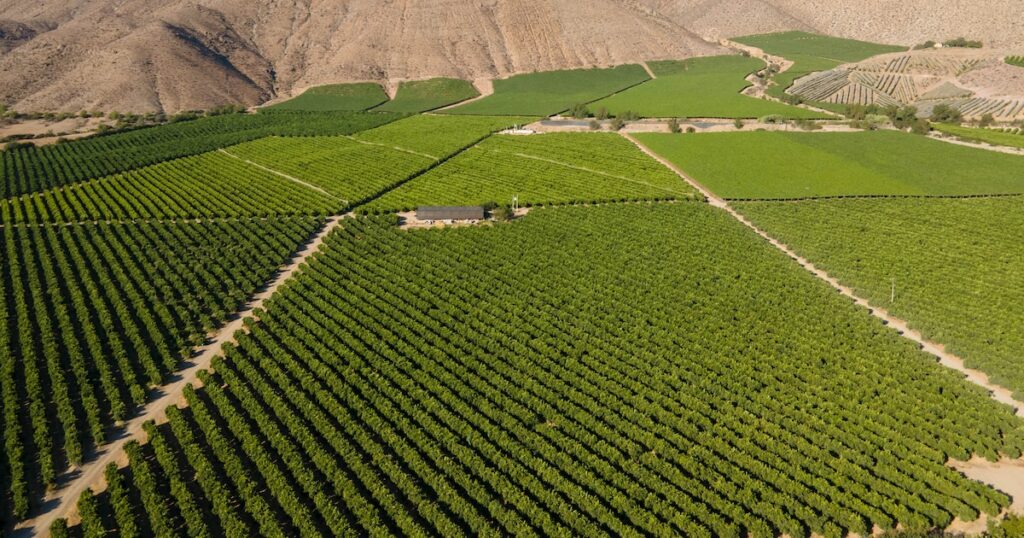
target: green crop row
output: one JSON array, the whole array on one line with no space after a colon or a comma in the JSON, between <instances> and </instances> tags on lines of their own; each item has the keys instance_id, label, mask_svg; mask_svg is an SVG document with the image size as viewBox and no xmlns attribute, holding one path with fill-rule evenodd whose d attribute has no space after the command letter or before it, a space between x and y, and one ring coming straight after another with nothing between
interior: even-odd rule
<instances>
[{"instance_id":1,"label":"green crop row","mask_svg":"<svg viewBox=\"0 0 1024 538\"><path fill-rule=\"evenodd\" d=\"M22 517L28 516L33 493L54 485L58 475L68 465L80 465L90 447L101 447L115 422L125 420L147 399L150 386L163 384L207 333L241 305L320 224L319 219L292 219L163 224L88 224L68 226L0 227L4 261L0 279L0 349L0 415L3 421L3 446L0 469L4 489L2 513Z\"/></svg>"},{"instance_id":2,"label":"green crop row","mask_svg":"<svg viewBox=\"0 0 1024 538\"><path fill-rule=\"evenodd\" d=\"M928 529L1000 512L1010 498L945 466L948 458L1020 456L1024 423L978 388L969 385L726 216L702 203L542 209L519 222L499 226L409 233L395 228L394 217L349 220L326 240L324 252L272 299L250 331L202 376L203 388L186 390L187 410L168 409L169 429L148 428L154 444L145 473L131 472L126 499L139 504L131 511L98 497L88 524L113 533L125 528L212 530L228 536L275 535L540 535L837 536L879 528ZM183 476L197 478L188 492L175 485Z\"/></svg>"},{"instance_id":3,"label":"green crop row","mask_svg":"<svg viewBox=\"0 0 1024 538\"><path fill-rule=\"evenodd\" d=\"M367 211L409 210L421 205L456 205L496 203L507 205L517 195L521 205L580 203L594 203L610 201L691 198L697 193L676 175L641 152L630 142L616 134L591 133L587 134L552 134L521 136L494 136L471 148L442 165L397 188L366 206Z\"/></svg>"},{"instance_id":4,"label":"green crop row","mask_svg":"<svg viewBox=\"0 0 1024 538\"><path fill-rule=\"evenodd\" d=\"M169 160L198 154L246 141L273 135L284 136L347 135L384 124L402 117L398 114L380 113L321 113L317 114L289 113L265 114L233 114L216 116L40 147L21 147L0 152L0 198L35 192L84 180L93 179Z\"/></svg>"},{"instance_id":5,"label":"green crop row","mask_svg":"<svg viewBox=\"0 0 1024 538\"><path fill-rule=\"evenodd\" d=\"M126 173L0 201L0 223L53 223L104 220L228 218L279 215L322 215L335 213L347 206L345 202L246 163L234 157L218 152L194 156L134 170Z\"/></svg>"},{"instance_id":6,"label":"green crop row","mask_svg":"<svg viewBox=\"0 0 1024 538\"><path fill-rule=\"evenodd\" d=\"M994 382L1024 397L1024 367L1019 360L1024 353L1024 316L1019 307L1024 300L1024 254L1018 245L1024 229L1020 216L1024 209L1024 196L1003 198L811 201L794 203L747 203L737 207L752 220L877 305L883 307L965 359L969 366L985 371Z\"/></svg>"}]
</instances>

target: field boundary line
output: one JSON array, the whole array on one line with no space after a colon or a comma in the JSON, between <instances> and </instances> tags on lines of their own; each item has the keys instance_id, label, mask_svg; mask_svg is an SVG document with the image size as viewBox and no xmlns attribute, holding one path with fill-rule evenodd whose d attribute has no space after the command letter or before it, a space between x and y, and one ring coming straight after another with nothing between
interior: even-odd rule
<instances>
[{"instance_id":1,"label":"field boundary line","mask_svg":"<svg viewBox=\"0 0 1024 538\"><path fill-rule=\"evenodd\" d=\"M570 164L550 159L522 153L512 153L513 155L524 158L543 162L581 171L643 185L675 195L682 194L664 187L652 184L639 180L595 170L585 167ZM505 153L500 150L487 150L496 153Z\"/></svg>"},{"instance_id":2,"label":"field boundary line","mask_svg":"<svg viewBox=\"0 0 1024 538\"><path fill-rule=\"evenodd\" d=\"M688 175L676 165L652 151L635 138L625 132L621 134L647 154L677 174L685 181L705 195L710 205L721 209L792 259L814 276L823 281L856 304L867 309L870 314L898 332L903 337L916 343L921 350L938 358L939 364L964 375L965 380L986 389L994 400L1012 407L1016 416L1024 418L1024 402L1017 401L1009 389L992 383L988 375L981 371L967 367L963 359L947 351L944 345L933 342L925 338L920 332L909 327L907 322L890 314L887 310L875 306L830 275L760 228L712 192Z\"/></svg>"},{"instance_id":3,"label":"field boundary line","mask_svg":"<svg viewBox=\"0 0 1024 538\"><path fill-rule=\"evenodd\" d=\"M252 161L231 153L226 148L220 148L217 151L237 160L296 183L321 193L331 198L344 203L344 205L348 206L348 201L341 198L327 191L320 187L297 178L259 164Z\"/></svg>"},{"instance_id":4,"label":"field boundary line","mask_svg":"<svg viewBox=\"0 0 1024 538\"><path fill-rule=\"evenodd\" d=\"M39 536L49 535L49 528L55 520L76 515L78 499L86 488L91 488L98 493L106 489L105 469L112 462L123 468L127 463L123 447L131 440L144 442L147 437L142 425L153 419L158 425L167 421L165 410L171 405L186 406L182 393L187 385L202 386L197 376L200 371L209 370L214 358L222 355L224 345L236 343L235 334L239 331L248 331L245 322L272 297L283 284L294 276L311 256L320 250L325 238L352 213L345 215L329 217L319 229L292 253L292 257L262 286L249 297L244 305L230 315L206 344L195 349L186 366L172 373L171 381L157 388L154 394L158 396L147 403L115 433L116 438L97 448L94 458L64 475L65 482L44 497L42 504L52 508L18 524L13 531Z\"/></svg>"},{"instance_id":5,"label":"field boundary line","mask_svg":"<svg viewBox=\"0 0 1024 538\"><path fill-rule=\"evenodd\" d=\"M1024 155L1024 147L1017 147L997 144L960 138L956 138L957 135L948 134L941 131L934 131L927 136L934 140L957 145L994 152L1019 156Z\"/></svg>"},{"instance_id":6,"label":"field boundary line","mask_svg":"<svg viewBox=\"0 0 1024 538\"><path fill-rule=\"evenodd\" d=\"M343 136L350 140L361 144L382 147L419 156L431 159L436 161L440 159L440 157L397 146L389 145L382 143L364 140L358 138L354 135Z\"/></svg>"}]
</instances>

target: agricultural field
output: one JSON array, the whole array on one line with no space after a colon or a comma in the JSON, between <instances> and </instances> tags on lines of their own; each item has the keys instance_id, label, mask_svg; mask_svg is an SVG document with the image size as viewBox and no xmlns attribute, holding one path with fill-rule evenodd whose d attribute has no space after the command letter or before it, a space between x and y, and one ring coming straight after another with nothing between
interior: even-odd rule
<instances>
[{"instance_id":1,"label":"agricultural field","mask_svg":"<svg viewBox=\"0 0 1024 538\"><path fill-rule=\"evenodd\" d=\"M769 94L780 98L796 79L814 72L830 70L842 64L862 61L870 57L882 54L905 51L906 47L887 45L814 34L797 31L755 35L733 38L733 41L762 49L767 54L782 57L795 63L788 70L773 77L775 85L768 88Z\"/></svg>"},{"instance_id":2,"label":"agricultural field","mask_svg":"<svg viewBox=\"0 0 1024 538\"><path fill-rule=\"evenodd\" d=\"M770 115L777 115L794 118L814 118L823 117L820 113L775 102L753 98L739 93L751 84L744 79L748 75L766 66L760 59L741 56L716 56L677 61L647 62L657 78L606 98L590 105L591 110L605 108L614 115L629 111L635 112L644 117L733 118L755 118Z\"/></svg>"},{"instance_id":3,"label":"agricultural field","mask_svg":"<svg viewBox=\"0 0 1024 538\"><path fill-rule=\"evenodd\" d=\"M380 85L375 83L351 83L320 86L311 88L300 95L282 103L271 106L267 110L284 111L324 112L331 111L362 111L378 106L388 101L388 96Z\"/></svg>"},{"instance_id":4,"label":"agricultural field","mask_svg":"<svg viewBox=\"0 0 1024 538\"><path fill-rule=\"evenodd\" d=\"M950 351L965 359L970 366L988 373L994 382L1024 396L1024 333L1020 329L1024 321L1020 307L1024 299L1024 254L1019 245L1024 234L1024 196L998 198L804 201L793 203L752 202L738 205L739 211L871 301L906 320L932 340L943 342Z\"/></svg>"},{"instance_id":5,"label":"agricultural field","mask_svg":"<svg viewBox=\"0 0 1024 538\"><path fill-rule=\"evenodd\" d=\"M936 123L932 125L933 129L941 133L954 136L969 141L980 142L1011 147L1024 148L1024 128L975 128L958 125Z\"/></svg>"},{"instance_id":6,"label":"agricultural field","mask_svg":"<svg viewBox=\"0 0 1024 538\"><path fill-rule=\"evenodd\" d=\"M508 225L408 232L396 229L394 216L348 220L326 240L325 250L274 298L247 335L203 376L203 388L185 390L186 409L168 408L168 424L148 427L151 443L127 445L128 472L108 469L108 491L80 499L81 529L91 535L116 533L251 536L319 535L778 536L868 534L872 528L926 529L1001 511L1009 498L943 465L950 456L1021 454L1024 421L840 296L722 212L698 203L546 208Z\"/></svg>"},{"instance_id":7,"label":"agricultural field","mask_svg":"<svg viewBox=\"0 0 1024 538\"><path fill-rule=\"evenodd\" d=\"M1009 194L1024 193L1024 177L1020 172L1024 164L1024 157L953 145L921 136L893 131L846 133L765 132L715 133L695 135L639 134L635 137L656 152L671 161L719 196L728 199L790 199L816 197L874 196L935 196Z\"/></svg>"},{"instance_id":8,"label":"agricultural field","mask_svg":"<svg viewBox=\"0 0 1024 538\"><path fill-rule=\"evenodd\" d=\"M145 167L121 174L0 201L0 224L25 223L63 223L85 221L118 221L144 219L191 219L261 217L271 215L325 215L339 212L348 205L345 201L263 170L222 152L213 152Z\"/></svg>"},{"instance_id":9,"label":"agricultural field","mask_svg":"<svg viewBox=\"0 0 1024 538\"><path fill-rule=\"evenodd\" d=\"M444 111L451 114L541 116L548 116L565 111L577 104L589 103L649 80L647 73L641 65L623 65L612 68L567 70L530 73L494 81L494 94L483 99Z\"/></svg>"},{"instance_id":10,"label":"agricultural field","mask_svg":"<svg viewBox=\"0 0 1024 538\"><path fill-rule=\"evenodd\" d=\"M404 113L419 113L433 110L476 97L480 94L470 82L461 79L443 78L434 78L429 80L417 81L408 81L400 83L394 99L375 108L374 110Z\"/></svg>"},{"instance_id":11,"label":"agricultural field","mask_svg":"<svg viewBox=\"0 0 1024 538\"><path fill-rule=\"evenodd\" d=\"M1005 59L1007 64L1019 67L1024 67L1024 56L1010 56Z\"/></svg>"},{"instance_id":12,"label":"agricultural field","mask_svg":"<svg viewBox=\"0 0 1024 538\"><path fill-rule=\"evenodd\" d=\"M195 155L231 145L272 135L282 136L347 135L382 125L403 117L398 113L288 113L230 114L203 118L79 140L41 147L22 147L0 151L0 199L105 176L173 159Z\"/></svg>"},{"instance_id":13,"label":"agricultural field","mask_svg":"<svg viewBox=\"0 0 1024 538\"><path fill-rule=\"evenodd\" d=\"M642 153L632 144L615 133L587 134L553 134L522 136L493 136L452 159L360 208L360 212L381 212L411 210L421 205L456 205L496 203L507 205L516 194L521 205L591 203L632 200L673 199L691 199L697 194L677 176Z\"/></svg>"},{"instance_id":14,"label":"agricultural field","mask_svg":"<svg viewBox=\"0 0 1024 538\"><path fill-rule=\"evenodd\" d=\"M189 351L263 283L322 222L313 218L208 221L188 223L80 224L69 226L0 226L4 262L0 268L0 404L3 426L0 476L4 513L24 518L37 497L69 465L79 465L92 449L103 444L115 423L130 417L149 395L150 388L166 382Z\"/></svg>"},{"instance_id":15,"label":"agricultural field","mask_svg":"<svg viewBox=\"0 0 1024 538\"><path fill-rule=\"evenodd\" d=\"M495 132L530 123L537 118L505 116L496 117L480 116L417 115L396 122L356 134L353 138L360 141L396 147L429 155L437 159L443 159L462 149L475 143Z\"/></svg>"}]
</instances>

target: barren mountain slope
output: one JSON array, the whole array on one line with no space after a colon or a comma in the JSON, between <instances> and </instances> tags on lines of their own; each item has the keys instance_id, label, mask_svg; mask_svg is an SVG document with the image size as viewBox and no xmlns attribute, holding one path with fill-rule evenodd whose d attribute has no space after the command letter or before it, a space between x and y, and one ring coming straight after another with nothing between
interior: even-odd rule
<instances>
[{"instance_id":1,"label":"barren mountain slope","mask_svg":"<svg viewBox=\"0 0 1024 538\"><path fill-rule=\"evenodd\" d=\"M722 49L700 39L788 29L800 29L901 44L960 35L983 38L1001 46L1024 44L1024 19L1012 11L1019 0L951 0L936 8L933 0L824 0L811 6L804 0L160 0L67 0L59 2L8 0L0 4L0 101L22 110L118 109L123 111L178 110L235 102L257 104L273 97L292 95L312 85L355 80L393 81L437 76L498 77L523 71L616 64L646 59L673 58L722 53Z\"/></svg>"},{"instance_id":2,"label":"barren mountain slope","mask_svg":"<svg viewBox=\"0 0 1024 538\"><path fill-rule=\"evenodd\" d=\"M516 72L625 63L638 60L724 53L669 21L650 16L616 0L296 0L166 2L156 5L150 0L85 0L74 9L0 8L0 18L17 19L19 12L31 13L40 20L57 21L60 26L21 44L0 58L0 101L24 110L61 109L179 110L236 101L254 105L275 95L296 93L309 86L349 80L396 80L443 76L471 78L503 76Z\"/></svg>"}]
</instances>

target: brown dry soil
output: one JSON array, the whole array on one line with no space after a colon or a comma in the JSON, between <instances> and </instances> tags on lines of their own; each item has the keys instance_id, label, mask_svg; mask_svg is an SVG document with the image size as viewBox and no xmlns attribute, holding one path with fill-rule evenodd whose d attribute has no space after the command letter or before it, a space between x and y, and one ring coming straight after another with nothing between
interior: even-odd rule
<instances>
[{"instance_id":1,"label":"brown dry soil","mask_svg":"<svg viewBox=\"0 0 1024 538\"><path fill-rule=\"evenodd\" d=\"M933 0L864 0L853 3L842 0L584 0L190 0L68 0L60 2L10 0L0 3L0 102L24 111L101 109L134 112L157 111L173 112L231 103L254 105L315 85L360 80L383 82L445 76L473 79L497 78L528 71L598 66L724 53L717 39L750 33L796 29L905 45L962 35L983 38L994 46L1008 48L1024 45L1017 0L951 0L935 10Z\"/></svg>"}]
</instances>

